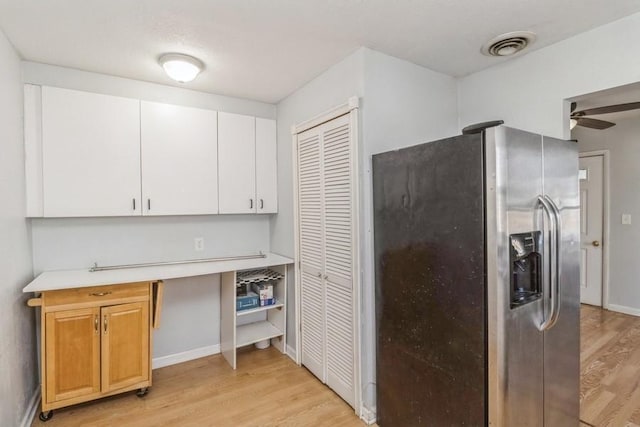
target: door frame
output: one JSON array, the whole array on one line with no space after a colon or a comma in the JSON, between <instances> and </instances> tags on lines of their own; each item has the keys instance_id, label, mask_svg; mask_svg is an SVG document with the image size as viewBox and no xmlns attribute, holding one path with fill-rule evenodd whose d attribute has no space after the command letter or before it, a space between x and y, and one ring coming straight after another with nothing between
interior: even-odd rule
<instances>
[{"instance_id":1,"label":"door frame","mask_svg":"<svg viewBox=\"0 0 640 427\"><path fill-rule=\"evenodd\" d=\"M603 234L602 238L603 242L602 247L602 308L609 309L609 284L610 246L609 242L610 232L610 193L609 189L610 177L610 154L609 150L595 150L591 151L579 152L579 158L601 156L603 159L603 195L602 199L603 203Z\"/></svg>"},{"instance_id":2,"label":"door frame","mask_svg":"<svg viewBox=\"0 0 640 427\"><path fill-rule=\"evenodd\" d=\"M352 200L353 217L352 232L353 237L352 248L353 308L354 354L354 407L356 414L361 418L363 414L361 380L361 313L362 301L360 265L360 191L358 113L359 115L359 100L358 96L351 96L347 101L309 119L291 126L292 146L293 201L294 211L294 262L295 312L295 324L296 338L295 361L300 367L301 363L301 321L300 262L299 225L300 221L298 192L299 188L298 165L298 134L344 115L350 114L350 130L351 134L353 199Z\"/></svg>"}]
</instances>

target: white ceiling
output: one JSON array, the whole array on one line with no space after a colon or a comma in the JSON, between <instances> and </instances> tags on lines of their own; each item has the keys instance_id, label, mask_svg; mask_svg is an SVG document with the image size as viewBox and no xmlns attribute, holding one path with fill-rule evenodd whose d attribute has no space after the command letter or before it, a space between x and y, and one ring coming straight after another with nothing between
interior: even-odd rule
<instances>
[{"instance_id":1,"label":"white ceiling","mask_svg":"<svg viewBox=\"0 0 640 427\"><path fill-rule=\"evenodd\" d=\"M175 84L166 77L157 63L157 57L164 52L179 52L194 55L205 62L208 70L187 86L193 89L275 103L359 47L365 46L453 76L463 76L495 64L503 59L485 57L480 52L481 45L490 38L507 31L528 30L538 34L538 40L531 49L537 49L590 29L640 11L640 0L311 0L0 0L0 26L24 59L159 83Z\"/></svg>"}]
</instances>

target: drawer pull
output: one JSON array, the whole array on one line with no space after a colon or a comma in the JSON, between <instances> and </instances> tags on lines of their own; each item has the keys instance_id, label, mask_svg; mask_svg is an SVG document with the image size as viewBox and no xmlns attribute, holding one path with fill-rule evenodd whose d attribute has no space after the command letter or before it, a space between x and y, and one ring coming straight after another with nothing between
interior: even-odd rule
<instances>
[{"instance_id":1,"label":"drawer pull","mask_svg":"<svg viewBox=\"0 0 640 427\"><path fill-rule=\"evenodd\" d=\"M104 334L108 334L107 333L108 324L107 315L104 315Z\"/></svg>"},{"instance_id":2,"label":"drawer pull","mask_svg":"<svg viewBox=\"0 0 640 427\"><path fill-rule=\"evenodd\" d=\"M99 332L99 315L95 315L94 324L94 326L96 334L100 333Z\"/></svg>"},{"instance_id":3,"label":"drawer pull","mask_svg":"<svg viewBox=\"0 0 640 427\"><path fill-rule=\"evenodd\" d=\"M106 291L108 292L100 292L90 293L89 296L95 296L99 297L109 295L113 293L110 291Z\"/></svg>"}]
</instances>

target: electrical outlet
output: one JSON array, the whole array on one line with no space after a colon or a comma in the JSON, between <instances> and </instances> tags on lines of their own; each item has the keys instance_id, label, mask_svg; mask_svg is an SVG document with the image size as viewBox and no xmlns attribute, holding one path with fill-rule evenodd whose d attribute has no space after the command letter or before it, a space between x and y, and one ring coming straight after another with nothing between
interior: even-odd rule
<instances>
[{"instance_id":1,"label":"electrical outlet","mask_svg":"<svg viewBox=\"0 0 640 427\"><path fill-rule=\"evenodd\" d=\"M196 237L198 238L194 238L194 250L197 251L204 251L204 238L202 237Z\"/></svg>"},{"instance_id":2,"label":"electrical outlet","mask_svg":"<svg viewBox=\"0 0 640 427\"><path fill-rule=\"evenodd\" d=\"M622 214L622 218L621 221L623 225L630 225L631 223L631 214Z\"/></svg>"}]
</instances>

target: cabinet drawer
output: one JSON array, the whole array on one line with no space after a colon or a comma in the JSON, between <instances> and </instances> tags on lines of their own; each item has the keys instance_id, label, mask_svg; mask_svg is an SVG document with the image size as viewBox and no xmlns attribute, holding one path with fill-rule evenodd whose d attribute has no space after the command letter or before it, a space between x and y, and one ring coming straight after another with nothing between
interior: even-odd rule
<instances>
[{"instance_id":1,"label":"cabinet drawer","mask_svg":"<svg viewBox=\"0 0 640 427\"><path fill-rule=\"evenodd\" d=\"M69 308L69 306L80 307L102 306L117 303L140 301L148 300L150 295L150 282L133 283L79 288L43 292L43 303L46 311L54 311Z\"/></svg>"}]
</instances>

